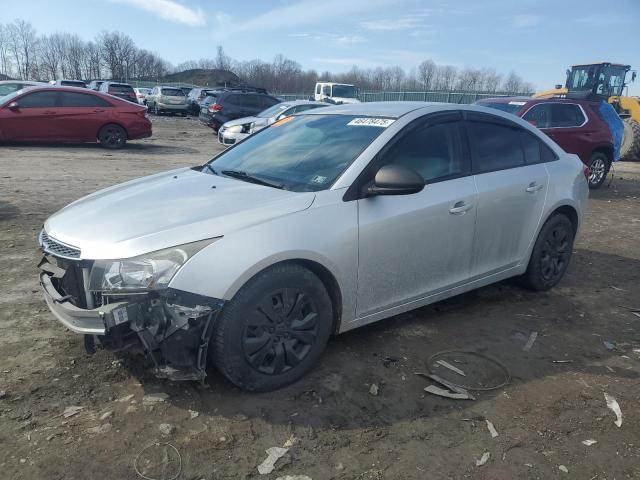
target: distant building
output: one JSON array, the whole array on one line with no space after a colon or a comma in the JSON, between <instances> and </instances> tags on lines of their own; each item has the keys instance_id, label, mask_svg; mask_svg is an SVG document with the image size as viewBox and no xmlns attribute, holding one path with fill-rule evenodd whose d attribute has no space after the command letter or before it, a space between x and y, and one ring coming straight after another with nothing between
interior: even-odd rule
<instances>
[{"instance_id":1,"label":"distant building","mask_svg":"<svg viewBox=\"0 0 640 480\"><path fill-rule=\"evenodd\" d=\"M168 83L181 83L205 86L214 86L235 85L241 82L239 77L231 71L218 69L193 69L180 72L170 73L161 80Z\"/></svg>"}]
</instances>

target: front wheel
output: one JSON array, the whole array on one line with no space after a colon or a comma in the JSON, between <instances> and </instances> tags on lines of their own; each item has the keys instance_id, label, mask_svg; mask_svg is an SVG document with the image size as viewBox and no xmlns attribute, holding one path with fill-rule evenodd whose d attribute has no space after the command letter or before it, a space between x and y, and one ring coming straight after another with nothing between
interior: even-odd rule
<instances>
[{"instance_id":1,"label":"front wheel","mask_svg":"<svg viewBox=\"0 0 640 480\"><path fill-rule=\"evenodd\" d=\"M609 169L609 161L606 155L600 152L596 152L591 155L588 165L590 171L589 180L589 189L597 189L604 183Z\"/></svg>"},{"instance_id":2,"label":"front wheel","mask_svg":"<svg viewBox=\"0 0 640 480\"><path fill-rule=\"evenodd\" d=\"M542 228L535 243L526 272L520 278L521 283L526 287L538 291L547 290L555 286L562 278L568 266L572 254L574 238L574 226L566 215L558 213L548 219Z\"/></svg>"},{"instance_id":3,"label":"front wheel","mask_svg":"<svg viewBox=\"0 0 640 480\"><path fill-rule=\"evenodd\" d=\"M333 314L332 304L324 285L315 274L299 265L284 264L272 267L258 274L243 286L224 308L218 319L212 339L212 359L217 368L238 387L253 391L270 391L284 386L297 380L313 367L323 352L331 332Z\"/></svg>"},{"instance_id":4,"label":"front wheel","mask_svg":"<svg viewBox=\"0 0 640 480\"><path fill-rule=\"evenodd\" d=\"M118 149L124 147L126 143L127 137L126 131L118 125L113 124L109 124L101 128L98 137L100 144L104 147L110 149Z\"/></svg>"}]
</instances>

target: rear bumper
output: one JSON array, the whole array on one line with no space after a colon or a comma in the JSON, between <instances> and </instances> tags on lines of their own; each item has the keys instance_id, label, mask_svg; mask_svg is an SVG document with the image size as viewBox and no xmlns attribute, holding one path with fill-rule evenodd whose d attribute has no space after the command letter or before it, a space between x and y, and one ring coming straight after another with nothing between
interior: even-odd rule
<instances>
[{"instance_id":1,"label":"rear bumper","mask_svg":"<svg viewBox=\"0 0 640 480\"><path fill-rule=\"evenodd\" d=\"M183 112L188 112L189 108L189 104L164 104L157 102L159 103L156 103L158 110L162 111Z\"/></svg>"}]
</instances>

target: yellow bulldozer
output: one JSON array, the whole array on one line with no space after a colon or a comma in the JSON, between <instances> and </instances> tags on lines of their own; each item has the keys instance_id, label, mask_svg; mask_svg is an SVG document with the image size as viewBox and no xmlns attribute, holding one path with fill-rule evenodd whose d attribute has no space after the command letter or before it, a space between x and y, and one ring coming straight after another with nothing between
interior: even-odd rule
<instances>
[{"instance_id":1,"label":"yellow bulldozer","mask_svg":"<svg viewBox=\"0 0 640 480\"><path fill-rule=\"evenodd\" d=\"M640 160L640 98L623 95L626 85L626 78L631 69L630 65L603 62L601 63L573 65L567 72L567 78L565 86L558 85L553 89L535 93L534 98L545 98L557 96L575 98L604 100L611 104L623 121L624 131L620 147L620 158ZM632 71L630 75L630 80L635 82L636 72Z\"/></svg>"}]
</instances>

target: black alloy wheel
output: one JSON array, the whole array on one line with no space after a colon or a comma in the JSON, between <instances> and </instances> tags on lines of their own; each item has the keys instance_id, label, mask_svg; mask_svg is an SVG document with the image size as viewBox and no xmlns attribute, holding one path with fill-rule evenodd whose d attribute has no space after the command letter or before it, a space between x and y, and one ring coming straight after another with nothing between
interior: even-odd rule
<instances>
[{"instance_id":1,"label":"black alloy wheel","mask_svg":"<svg viewBox=\"0 0 640 480\"><path fill-rule=\"evenodd\" d=\"M318 335L318 315L311 299L304 291L293 288L283 288L266 295L250 314L245 327L242 344L246 360L259 372L270 375L283 373L298 365L309 354Z\"/></svg>"}]
</instances>

